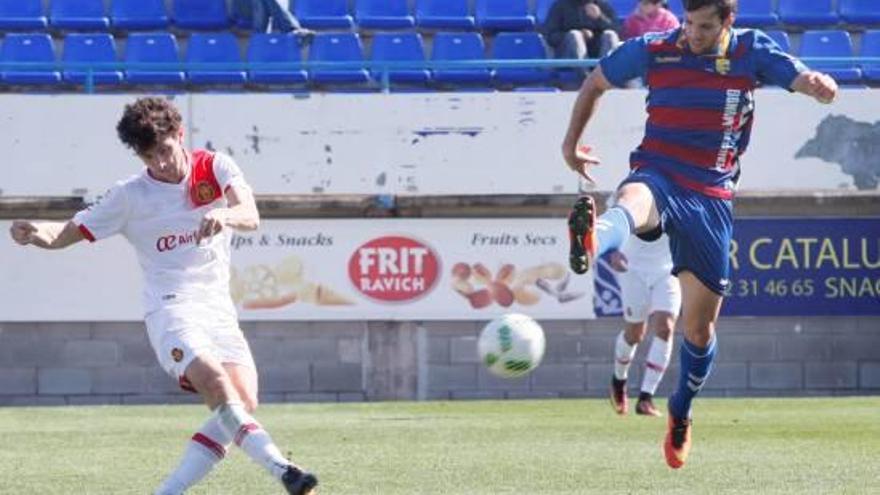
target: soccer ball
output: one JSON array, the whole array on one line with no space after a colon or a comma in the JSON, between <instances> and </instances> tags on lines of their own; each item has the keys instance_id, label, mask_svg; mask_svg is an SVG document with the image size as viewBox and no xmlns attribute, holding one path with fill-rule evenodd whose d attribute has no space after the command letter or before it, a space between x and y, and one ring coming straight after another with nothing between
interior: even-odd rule
<instances>
[{"instance_id":1,"label":"soccer ball","mask_svg":"<svg viewBox=\"0 0 880 495\"><path fill-rule=\"evenodd\" d=\"M522 314L506 314L491 321L482 329L478 342L478 353L483 363L491 373L504 378L515 378L526 374L538 366L543 356L545 349L545 337L542 329L538 323L530 317Z\"/></svg>"}]
</instances>

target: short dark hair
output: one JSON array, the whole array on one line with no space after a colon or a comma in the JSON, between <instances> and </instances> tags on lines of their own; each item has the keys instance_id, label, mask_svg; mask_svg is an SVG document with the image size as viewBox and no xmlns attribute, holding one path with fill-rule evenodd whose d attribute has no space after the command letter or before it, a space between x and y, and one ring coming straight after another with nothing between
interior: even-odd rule
<instances>
[{"instance_id":1,"label":"short dark hair","mask_svg":"<svg viewBox=\"0 0 880 495\"><path fill-rule=\"evenodd\" d=\"M126 105L122 117L118 123L116 129L120 140L140 155L155 146L165 137L180 130L182 125L182 118L176 107L168 99L157 97L145 97L137 99L134 103Z\"/></svg>"},{"instance_id":2,"label":"short dark hair","mask_svg":"<svg viewBox=\"0 0 880 495\"><path fill-rule=\"evenodd\" d=\"M711 6L715 6L722 21L727 19L731 14L737 12L737 0L682 0L685 11L693 11L704 7Z\"/></svg>"}]
</instances>

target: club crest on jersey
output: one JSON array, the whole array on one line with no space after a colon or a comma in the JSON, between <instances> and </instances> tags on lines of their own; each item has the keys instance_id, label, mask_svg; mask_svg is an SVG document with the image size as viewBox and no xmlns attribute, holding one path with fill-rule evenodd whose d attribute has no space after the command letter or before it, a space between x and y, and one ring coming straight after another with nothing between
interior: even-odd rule
<instances>
[{"instance_id":1,"label":"club crest on jersey","mask_svg":"<svg viewBox=\"0 0 880 495\"><path fill-rule=\"evenodd\" d=\"M175 363L176 362L181 362L184 356L184 353L182 349L174 347L171 351L171 356Z\"/></svg>"},{"instance_id":2,"label":"club crest on jersey","mask_svg":"<svg viewBox=\"0 0 880 495\"><path fill-rule=\"evenodd\" d=\"M730 60L726 58L719 58L715 60L715 71L721 75L725 75L730 72L731 66Z\"/></svg>"},{"instance_id":3,"label":"club crest on jersey","mask_svg":"<svg viewBox=\"0 0 880 495\"><path fill-rule=\"evenodd\" d=\"M214 186L206 179L195 184L194 189L194 193L193 197L197 205L202 205L210 203L219 196L218 191L216 191Z\"/></svg>"}]
</instances>

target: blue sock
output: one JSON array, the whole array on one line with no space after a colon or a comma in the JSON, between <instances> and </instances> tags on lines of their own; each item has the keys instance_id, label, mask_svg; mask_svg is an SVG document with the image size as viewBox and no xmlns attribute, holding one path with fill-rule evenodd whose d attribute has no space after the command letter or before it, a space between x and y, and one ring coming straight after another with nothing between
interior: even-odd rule
<instances>
[{"instance_id":1,"label":"blue sock","mask_svg":"<svg viewBox=\"0 0 880 495\"><path fill-rule=\"evenodd\" d=\"M691 405L694 398L702 388L711 370L717 347L716 343L717 339L713 337L706 348L699 347L683 339L680 351L680 374L677 389L669 399L669 411L672 416L678 418L690 417Z\"/></svg>"},{"instance_id":2,"label":"blue sock","mask_svg":"<svg viewBox=\"0 0 880 495\"><path fill-rule=\"evenodd\" d=\"M599 216L596 222L596 232L598 243L598 248L597 257L605 253L619 248L624 242L634 231L634 222L630 213L623 207L617 205L606 210L603 214Z\"/></svg>"}]
</instances>

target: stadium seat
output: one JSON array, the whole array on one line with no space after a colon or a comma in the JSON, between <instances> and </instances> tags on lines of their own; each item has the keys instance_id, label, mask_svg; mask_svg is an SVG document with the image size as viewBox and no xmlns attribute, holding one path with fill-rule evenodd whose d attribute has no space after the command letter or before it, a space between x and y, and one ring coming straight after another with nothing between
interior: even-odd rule
<instances>
[{"instance_id":1,"label":"stadium seat","mask_svg":"<svg viewBox=\"0 0 880 495\"><path fill-rule=\"evenodd\" d=\"M6 84L19 85L57 85L61 80L61 74L47 64L56 64L55 54L51 37L46 33L23 34L13 33L6 35L0 50L0 62L44 63L48 65L44 68L32 67L4 70L0 74L0 81Z\"/></svg>"},{"instance_id":2,"label":"stadium seat","mask_svg":"<svg viewBox=\"0 0 880 495\"><path fill-rule=\"evenodd\" d=\"M168 27L170 21L165 6L164 0L112 0L111 7L111 24L114 29L121 30L131 30L164 29Z\"/></svg>"},{"instance_id":3,"label":"stadium seat","mask_svg":"<svg viewBox=\"0 0 880 495\"><path fill-rule=\"evenodd\" d=\"M736 15L736 24L741 26L760 27L776 25L779 20L777 15L773 9L772 0L739 0L738 7L738 11Z\"/></svg>"},{"instance_id":4,"label":"stadium seat","mask_svg":"<svg viewBox=\"0 0 880 495\"><path fill-rule=\"evenodd\" d=\"M765 33L771 38L779 45L782 50L788 53L791 53L791 47L789 35L786 31L778 30L770 30Z\"/></svg>"},{"instance_id":5,"label":"stadium seat","mask_svg":"<svg viewBox=\"0 0 880 495\"><path fill-rule=\"evenodd\" d=\"M355 9L356 13L356 18L359 28L366 29L402 29L413 28L415 25L415 19L410 13L407 0L357 0Z\"/></svg>"},{"instance_id":6,"label":"stadium seat","mask_svg":"<svg viewBox=\"0 0 880 495\"><path fill-rule=\"evenodd\" d=\"M609 3L616 13L617 19L621 23L633 12L634 12L638 3L638 0L610 0Z\"/></svg>"},{"instance_id":7,"label":"stadium seat","mask_svg":"<svg viewBox=\"0 0 880 495\"><path fill-rule=\"evenodd\" d=\"M48 20L44 13L41 0L0 0L0 30L38 30L45 29L48 24Z\"/></svg>"},{"instance_id":8,"label":"stadium seat","mask_svg":"<svg viewBox=\"0 0 880 495\"><path fill-rule=\"evenodd\" d=\"M468 0L417 0L416 7L416 23L420 28L431 29L473 29L475 26L475 18L470 14Z\"/></svg>"},{"instance_id":9,"label":"stadium seat","mask_svg":"<svg viewBox=\"0 0 880 495\"><path fill-rule=\"evenodd\" d=\"M164 84L175 85L185 83L185 76L183 72L170 66L180 64L178 47L175 37L169 33L133 33L127 38L125 58L126 64L167 64L163 67L136 67L125 71L125 76L127 81L134 84Z\"/></svg>"},{"instance_id":10,"label":"stadium seat","mask_svg":"<svg viewBox=\"0 0 880 495\"><path fill-rule=\"evenodd\" d=\"M535 26L535 19L533 15L529 14L527 0L476 0L476 24L480 29L489 30L533 30Z\"/></svg>"},{"instance_id":11,"label":"stadium seat","mask_svg":"<svg viewBox=\"0 0 880 495\"><path fill-rule=\"evenodd\" d=\"M494 39L491 58L503 60L515 59L546 59L548 53L541 34L536 32L520 33L507 33L498 33ZM552 73L549 69L531 68L498 68L493 71L493 78L498 85L522 85L548 83L552 81Z\"/></svg>"},{"instance_id":12,"label":"stadium seat","mask_svg":"<svg viewBox=\"0 0 880 495\"><path fill-rule=\"evenodd\" d=\"M62 59L66 63L96 63L109 64L118 62L114 39L111 34L103 33L95 34L73 33L65 36ZM97 67L92 72L92 80L93 84L110 85L120 84L124 78L122 72L114 69ZM88 70L80 68L62 71L62 77L65 82L80 84L87 84Z\"/></svg>"},{"instance_id":13,"label":"stadium seat","mask_svg":"<svg viewBox=\"0 0 880 495\"><path fill-rule=\"evenodd\" d=\"M863 32L861 43L861 50L860 55L863 57L876 57L880 58L880 30L871 30ZM880 82L880 63L864 64L862 67L864 79L875 84Z\"/></svg>"},{"instance_id":14,"label":"stadium seat","mask_svg":"<svg viewBox=\"0 0 880 495\"><path fill-rule=\"evenodd\" d=\"M342 62L355 63L364 61L363 48L359 35L355 33L319 33L313 38L309 51L309 60L313 62ZM361 67L348 67L344 68L316 68L310 70L310 80L317 84L364 84L369 82L370 78L366 69Z\"/></svg>"},{"instance_id":15,"label":"stadium seat","mask_svg":"<svg viewBox=\"0 0 880 495\"><path fill-rule=\"evenodd\" d=\"M302 63L298 38L291 34L263 33L258 33L251 36L248 48L247 57L248 62L255 63L286 63L293 64ZM248 71L249 81L259 84L303 84L307 82L307 74L304 69L290 68L259 68Z\"/></svg>"},{"instance_id":16,"label":"stadium seat","mask_svg":"<svg viewBox=\"0 0 880 495\"><path fill-rule=\"evenodd\" d=\"M231 19L227 8L227 4L225 0L177 0L173 2L173 21L176 26L182 29L201 30L221 30L230 27L231 23Z\"/></svg>"},{"instance_id":17,"label":"stadium seat","mask_svg":"<svg viewBox=\"0 0 880 495\"><path fill-rule=\"evenodd\" d=\"M110 24L104 8L103 0L51 0L50 7L49 23L52 28L66 30L106 30Z\"/></svg>"},{"instance_id":18,"label":"stadium seat","mask_svg":"<svg viewBox=\"0 0 880 495\"><path fill-rule=\"evenodd\" d=\"M880 2L877 0L839 0L839 8L840 16L844 22L850 24L863 25L880 24Z\"/></svg>"},{"instance_id":19,"label":"stadium seat","mask_svg":"<svg viewBox=\"0 0 880 495\"><path fill-rule=\"evenodd\" d=\"M186 60L188 64L241 64L241 58L237 41L234 35L230 32L222 32L218 33L195 33L190 37ZM196 84L243 84L246 80L246 72L231 67L217 68L200 68L188 69L188 77L190 82Z\"/></svg>"},{"instance_id":20,"label":"stadium seat","mask_svg":"<svg viewBox=\"0 0 880 495\"><path fill-rule=\"evenodd\" d=\"M547 19L550 9L556 0L536 0L535 9L536 24L539 28L544 25Z\"/></svg>"},{"instance_id":21,"label":"stadium seat","mask_svg":"<svg viewBox=\"0 0 880 495\"><path fill-rule=\"evenodd\" d=\"M482 37L477 33L461 33L441 32L434 35L433 44L432 61L482 60L485 58L485 47ZM485 86L491 82L491 71L487 68L451 68L447 69L434 69L433 74L435 82L446 85L475 86Z\"/></svg>"},{"instance_id":22,"label":"stadium seat","mask_svg":"<svg viewBox=\"0 0 880 495\"><path fill-rule=\"evenodd\" d=\"M683 0L671 0L667 2L667 7L678 19L683 19L685 15L685 11L683 7Z\"/></svg>"},{"instance_id":23,"label":"stadium seat","mask_svg":"<svg viewBox=\"0 0 880 495\"><path fill-rule=\"evenodd\" d=\"M853 57L853 46L849 33L845 31L835 30L804 31L801 41L800 56L805 58L812 57ZM846 64L816 63L807 61L807 65L812 68L826 72L834 78L838 83L845 84L857 83L861 78L861 70L856 66L850 63Z\"/></svg>"},{"instance_id":24,"label":"stadium seat","mask_svg":"<svg viewBox=\"0 0 880 495\"><path fill-rule=\"evenodd\" d=\"M410 61L425 62L425 56L424 44L420 34L413 32L405 33L378 33L373 39L371 60L375 62L388 61ZM417 68L397 68L388 70L389 80L392 84L427 84L432 76L428 70ZM383 76L383 71L375 69L371 71L374 80L381 81Z\"/></svg>"},{"instance_id":25,"label":"stadium seat","mask_svg":"<svg viewBox=\"0 0 880 495\"><path fill-rule=\"evenodd\" d=\"M295 14L297 18L304 27L314 29L350 29L354 27L354 21L348 10L348 4L347 0L295 0Z\"/></svg>"},{"instance_id":26,"label":"stadium seat","mask_svg":"<svg viewBox=\"0 0 880 495\"><path fill-rule=\"evenodd\" d=\"M808 1L800 0L779 0L779 15L782 22L787 25L811 27L812 26L826 26L836 24L839 20L837 14L832 8L832 0L812 0Z\"/></svg>"}]
</instances>

